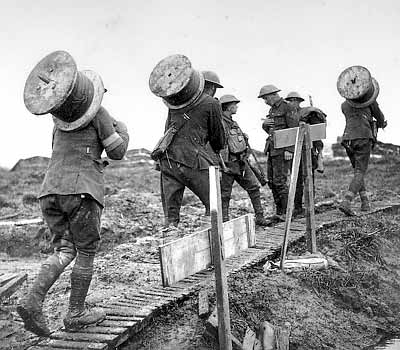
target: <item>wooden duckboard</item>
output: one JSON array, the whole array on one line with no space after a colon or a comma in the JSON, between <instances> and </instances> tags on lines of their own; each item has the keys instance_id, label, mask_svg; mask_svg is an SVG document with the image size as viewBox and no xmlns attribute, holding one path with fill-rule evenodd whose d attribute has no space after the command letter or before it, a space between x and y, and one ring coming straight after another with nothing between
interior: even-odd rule
<instances>
[{"instance_id":1,"label":"wooden duckboard","mask_svg":"<svg viewBox=\"0 0 400 350\"><path fill-rule=\"evenodd\" d=\"M280 130L276 130L273 137L274 143L274 148L281 148L295 145L296 140L296 136L298 127L293 128L289 128ZM326 125L327 124L323 123L318 124L310 125L310 131L311 141L321 140L326 138Z\"/></svg>"},{"instance_id":2,"label":"wooden duckboard","mask_svg":"<svg viewBox=\"0 0 400 350\"><path fill-rule=\"evenodd\" d=\"M211 229L205 229L166 244L159 246L159 251L163 286L169 286L191 275L208 268L212 265L211 246ZM255 246L255 228L253 214L248 214L238 218L228 221L223 224L223 234L224 256L225 259L231 256L236 255L242 250Z\"/></svg>"}]
</instances>

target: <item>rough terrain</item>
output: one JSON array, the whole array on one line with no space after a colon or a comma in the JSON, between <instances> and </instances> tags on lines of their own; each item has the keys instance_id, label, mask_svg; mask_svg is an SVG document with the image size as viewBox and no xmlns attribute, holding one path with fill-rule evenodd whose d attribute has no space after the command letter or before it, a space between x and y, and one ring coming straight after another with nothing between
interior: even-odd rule
<instances>
[{"instance_id":1,"label":"rough terrain","mask_svg":"<svg viewBox=\"0 0 400 350\"><path fill-rule=\"evenodd\" d=\"M337 343L343 339L363 339L369 334L366 341L354 341L354 346L342 348L355 349L375 341L381 332L399 331L398 321L390 323L386 318L395 317L386 311L400 304L395 295L389 296L394 287L398 287L400 274L396 259L396 236L398 213L391 213L384 216L377 216L365 221L354 221L354 230L364 233L369 230L380 238L380 255L385 263L367 260L359 266L361 260L341 253L344 238L339 234L350 231L347 226L332 228L320 234L320 246L327 246L333 256L344 256L337 261L346 272L334 274L328 270L328 276L313 275L295 276L265 275L261 268L254 268L234 276L230 281L232 317L234 330L238 337L242 337L245 325L255 326L264 319L276 324L286 321L291 322L293 328L291 342L295 349L341 348ZM201 204L193 194L187 193L184 200L186 205L182 212L182 223L179 230L167 232L163 229L163 217L159 194L159 173L148 163L125 162L111 165L106 171L107 194L102 227L102 243L96 263L96 273L87 303L96 303L129 288L161 283L157 254L157 248L160 243L180 236L204 225L203 209ZM0 227L0 272L26 271L29 275L28 283L11 298L2 302L0 310L0 348L22 349L33 343L37 338L24 331L14 309L16 300L27 288L33 279L41 260L51 252L48 230L44 224L40 225ZM196 300L189 300L161 318L155 320L154 326L140 335L140 339L127 345L127 349L187 349L214 348L216 343L204 336L204 323L196 316ZM0 170L0 219L13 220L40 216L36 195L44 175L45 167L28 170L21 168L11 172ZM399 161L393 159L377 159L372 161L367 179L372 200L391 199L398 202L400 193ZM325 174L316 176L317 201L338 198L346 189L351 173L348 161L329 161ZM52 328L59 328L67 306L69 291L68 269L51 290L47 299L45 308ZM366 269L365 282L357 280L366 291L356 297L351 292L360 288L351 285L345 293L339 294L330 283L344 284L348 275L354 279L358 278L354 267ZM235 187L232 215L236 216L251 210L250 202L245 192ZM271 195L267 188L263 188L263 200L267 212L272 212ZM363 298L366 294L377 295L375 303L367 304ZM346 338L336 324L347 325L351 331ZM394 302L386 307L381 306L388 301L380 299L383 294ZM358 309L354 299L362 306L368 305L370 309ZM372 322L374 317L386 319ZM381 290L376 285L388 287ZM292 248L303 250L301 246Z\"/></svg>"}]
</instances>

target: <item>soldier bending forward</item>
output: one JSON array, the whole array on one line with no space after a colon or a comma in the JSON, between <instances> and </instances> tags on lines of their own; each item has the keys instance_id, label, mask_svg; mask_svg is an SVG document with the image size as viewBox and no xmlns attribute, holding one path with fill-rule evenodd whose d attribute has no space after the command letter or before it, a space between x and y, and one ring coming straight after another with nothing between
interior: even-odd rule
<instances>
[{"instance_id":1,"label":"soldier bending forward","mask_svg":"<svg viewBox=\"0 0 400 350\"><path fill-rule=\"evenodd\" d=\"M25 87L24 98L26 107L34 114L52 113L54 123L52 155L39 196L41 210L52 235L54 252L42 265L36 278L27 295L18 302L17 311L22 318L26 329L40 336L50 336L50 331L41 307L48 291L68 265L75 259L71 275L71 289L68 311L63 323L68 331L75 330L89 324L96 323L104 319L105 315L102 311L85 309L84 303L92 279L94 259L100 238L100 219L104 203L104 188L103 169L108 163L100 158L104 149L111 159L122 159L126 151L129 138L125 125L113 119L101 105L102 98L105 90L99 75L92 71L77 71L76 65L73 59L66 51L56 51L47 56L38 63L29 76Z\"/></svg>"}]
</instances>

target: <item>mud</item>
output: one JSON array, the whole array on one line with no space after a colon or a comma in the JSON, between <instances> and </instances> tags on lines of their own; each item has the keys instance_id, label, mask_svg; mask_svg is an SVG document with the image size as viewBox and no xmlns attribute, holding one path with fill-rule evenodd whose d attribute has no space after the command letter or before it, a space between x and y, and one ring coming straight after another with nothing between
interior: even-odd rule
<instances>
[{"instance_id":1,"label":"mud","mask_svg":"<svg viewBox=\"0 0 400 350\"><path fill-rule=\"evenodd\" d=\"M388 334L400 333L400 292L400 261L398 257L400 253L400 212L397 210L389 213L373 215L367 219L354 219L321 231L318 237L318 245L323 253L338 263L327 270L287 274L277 273L265 273L262 265L245 270L228 278L232 332L241 341L248 326L255 331L263 320L278 326L282 326L286 321L291 324L290 350L331 349L362 349L377 343ZM150 328L136 337L123 350L144 349L218 349L216 340L206 334L204 321L197 316L197 300L190 300L156 320ZM349 238L350 233L354 233L353 248L357 245L360 237L374 237L369 241L370 247L362 240L357 255L348 254ZM304 243L300 242L289 249L289 254L297 255L305 250ZM209 287L210 309L215 306L215 296L212 288Z\"/></svg>"},{"instance_id":2,"label":"mud","mask_svg":"<svg viewBox=\"0 0 400 350\"><path fill-rule=\"evenodd\" d=\"M102 242L95 264L95 276L90 289L87 301L89 306L118 295L127 289L143 287L161 283L157 248L159 244L183 236L208 224L204 219L204 208L196 197L190 192L185 193L182 221L178 230L165 230L163 224L163 214L159 196L159 174L148 165L127 168L114 166L106 171L106 202L102 222ZM389 329L386 320L380 325L379 318L386 319L390 314L380 301L369 305L372 311L361 309L354 313L360 317L368 311L372 317L359 318L371 323L371 318L379 320L372 324L383 331L371 331L371 326L366 326L362 323L349 323L344 300L351 304L355 310L358 303L363 306L364 300L350 288L334 295L313 285L309 286L304 278L289 276L269 276L266 283L263 270L255 268L237 275L230 282L234 333L241 337L247 324L253 327L264 317L270 316L272 323L280 323L294 311L298 318L294 322L293 338L295 349L307 348L301 346L301 323L308 325L303 332L308 337L312 337L313 341L305 344L327 348L343 335L339 332L332 332L332 336L326 337L326 330L335 325L334 320L345 323L351 331L345 331L355 338L363 336L365 326L370 335L366 343L371 344ZM25 226L0 227L0 272L28 272L28 280L12 298L2 301L0 309L0 349L21 349L34 344L37 338L24 331L15 311L16 301L30 286L41 263L52 250L49 233L46 224ZM149 330L137 337L127 348L138 349L173 349L213 349L216 343L204 335L204 322L198 318L196 301L189 300L173 309L166 315L156 320ZM38 192L45 170L7 172L0 168L0 219L13 214L13 220L41 217L38 204L33 195ZM400 193L400 162L392 160L387 162L373 161L367 180L372 200L389 199L398 202ZM339 161L328 164L325 173L317 176L316 185L317 191L316 200L337 199L346 190L351 174L348 162ZM66 271L51 289L46 300L44 309L48 316L50 327L56 329L62 326L62 318L67 308L69 293L69 274L71 266ZM231 206L232 218L252 211L250 200L245 192L235 185ZM315 325L309 319L309 305L324 314L324 329L320 328L321 334L313 331ZM271 194L268 188L262 188L262 200L267 215L273 211ZM387 263L396 264L396 255L382 255ZM281 304L273 298L277 295L285 296L285 303ZM376 262L370 262L372 271L386 271L385 268L372 268ZM257 284L265 286L263 293L257 291ZM330 239L331 249L335 253L336 243ZM394 291L389 288L380 292L389 295ZM399 281L399 271L394 269L397 273L392 279ZM395 249L393 243L387 243L387 249ZM344 260L341 264L347 269L348 262ZM209 293L212 301L213 293L211 287ZM348 230L340 226L337 231ZM287 310L279 314L278 310ZM254 304L254 311L249 307ZM328 315L335 315L332 320Z\"/></svg>"}]
</instances>

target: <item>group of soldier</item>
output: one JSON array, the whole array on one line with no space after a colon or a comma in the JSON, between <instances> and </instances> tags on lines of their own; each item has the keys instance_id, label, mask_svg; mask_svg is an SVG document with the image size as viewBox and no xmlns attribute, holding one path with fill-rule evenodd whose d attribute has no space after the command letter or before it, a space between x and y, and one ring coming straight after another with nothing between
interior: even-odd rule
<instances>
[{"instance_id":1,"label":"group of soldier","mask_svg":"<svg viewBox=\"0 0 400 350\"><path fill-rule=\"evenodd\" d=\"M218 165L222 168L221 187L222 213L224 222L229 220L229 207L233 185L235 181L248 193L254 210L256 225L266 226L272 221L266 219L261 201L260 184L249 162L250 148L247 136L232 117L237 113L240 100L233 95L223 95L218 99L214 97L217 90L223 87L217 74L211 71L202 71L205 82L204 92L196 104L185 109L169 110L166 126L166 131L173 125L179 130L175 135L173 140L159 160L161 172L161 188L163 203L167 224L177 226L180 219L179 213L185 186L197 195L206 208L206 216L209 212L208 169L209 165ZM264 100L270 109L262 127L268 135L265 152L268 156L267 181L273 195L276 211L272 218L274 220L282 220L287 207L288 197L288 179L295 146L275 149L272 136L274 131L299 126L300 119L312 123L324 123L326 115L317 108L302 109L299 104L305 100L297 93L292 91L284 100L279 94L280 90L271 84L261 87L258 97ZM300 171L296 190L294 215L303 215L303 178ZM313 149L313 169L317 168L322 155L322 141L315 141Z\"/></svg>"},{"instance_id":2,"label":"group of soldier","mask_svg":"<svg viewBox=\"0 0 400 350\"><path fill-rule=\"evenodd\" d=\"M103 169L109 163L100 157L104 150L111 159L123 159L128 146L129 138L126 126L113 118L101 104L105 90L100 76L95 71L78 71L74 59L66 51L56 51L43 58L34 68L27 79L24 92L24 103L32 114L52 114L54 123L51 159L38 197L43 216L51 232L54 252L42 265L28 293L18 302L17 311L23 320L26 329L40 336L51 335L42 307L47 292L71 262L75 260L71 275L71 290L68 311L64 319L65 330L76 331L87 325L102 321L106 314L99 309L85 309L85 301L92 278L94 259L100 238L100 221L104 203L104 188ZM229 205L234 181L248 192L255 212L256 224L262 226L267 225L260 194L260 186L248 159L250 149L247 136L232 117L237 113L240 100L232 95L223 95L217 100L214 96L217 89L223 87L217 75L211 71L197 72L191 69L186 57L181 56L180 61L190 76L187 80L183 73L166 62L168 70L164 76L192 82L193 86L181 89L192 94L184 100L176 92L164 100L169 107L164 137L155 149L161 173L161 197L167 224L177 226L180 220L180 209L186 186L199 197L209 215L210 210L208 169L210 165L220 165L222 169L221 188L223 219L229 221ZM279 94L280 90L271 84L262 87L258 97L271 107L261 127L268 133L265 151L268 156L268 183L274 199L277 219L285 213L288 201L288 174L293 156L293 147L275 148L272 136L275 130L297 127L301 121L311 124L325 122L325 114L313 106L301 108L300 104L303 100L299 94L292 92L284 100ZM361 196L362 210L369 210L364 178L376 134L371 126L374 118L378 127L386 127L386 121L376 102L378 88L365 102L346 100L341 106L347 122L342 142L354 167L354 177L339 208L348 215L354 215L350 204L357 194ZM303 180L300 172L295 199L295 215L302 214ZM320 158L323 144L317 140L313 145L313 169L321 170ZM154 91L162 93L181 85L171 80L154 83Z\"/></svg>"}]
</instances>

